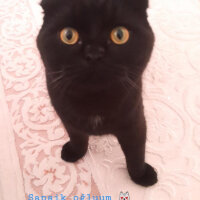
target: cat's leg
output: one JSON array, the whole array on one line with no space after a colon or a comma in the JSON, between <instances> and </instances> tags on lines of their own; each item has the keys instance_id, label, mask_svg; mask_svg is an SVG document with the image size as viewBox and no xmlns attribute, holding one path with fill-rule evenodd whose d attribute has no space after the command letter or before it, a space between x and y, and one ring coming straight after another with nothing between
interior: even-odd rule
<instances>
[{"instance_id":1,"label":"cat's leg","mask_svg":"<svg viewBox=\"0 0 200 200\"><path fill-rule=\"evenodd\" d=\"M143 113L142 114L130 122L120 131L116 135L123 151L125 155L128 171L131 178L134 182L140 185L145 186L150 186L156 183L157 181L157 174L153 168L153 167L146 163L145 162L145 154L146 132L146 127L144 118Z\"/></svg>"},{"instance_id":2,"label":"cat's leg","mask_svg":"<svg viewBox=\"0 0 200 200\"><path fill-rule=\"evenodd\" d=\"M87 151L88 147L88 142L89 136L86 134L77 132L77 131L72 130L68 130L69 138L70 136L70 141L65 144L62 149L61 154L61 158L66 161L69 162L75 162L79 159L83 157Z\"/></svg>"}]
</instances>

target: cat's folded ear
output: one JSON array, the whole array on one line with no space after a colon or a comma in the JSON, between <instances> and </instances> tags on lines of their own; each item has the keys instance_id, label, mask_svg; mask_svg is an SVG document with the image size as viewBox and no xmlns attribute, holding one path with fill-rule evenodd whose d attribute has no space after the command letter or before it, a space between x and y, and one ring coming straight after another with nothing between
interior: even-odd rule
<instances>
[{"instance_id":1,"label":"cat's folded ear","mask_svg":"<svg viewBox=\"0 0 200 200\"><path fill-rule=\"evenodd\" d=\"M127 0L129 4L134 10L141 11L146 11L146 10L148 7L148 0Z\"/></svg>"},{"instance_id":2,"label":"cat's folded ear","mask_svg":"<svg viewBox=\"0 0 200 200\"><path fill-rule=\"evenodd\" d=\"M40 4L43 9L44 13L46 14L51 10L53 5L51 5L55 2L52 0L42 0Z\"/></svg>"},{"instance_id":3,"label":"cat's folded ear","mask_svg":"<svg viewBox=\"0 0 200 200\"><path fill-rule=\"evenodd\" d=\"M58 4L58 1L56 0L42 0L40 4L44 11L44 14L47 14L53 12L56 8Z\"/></svg>"}]
</instances>

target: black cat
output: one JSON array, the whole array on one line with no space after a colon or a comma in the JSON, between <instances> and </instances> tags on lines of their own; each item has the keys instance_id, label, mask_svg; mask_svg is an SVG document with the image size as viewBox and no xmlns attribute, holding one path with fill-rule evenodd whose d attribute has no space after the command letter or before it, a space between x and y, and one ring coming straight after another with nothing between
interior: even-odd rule
<instances>
[{"instance_id":1,"label":"black cat","mask_svg":"<svg viewBox=\"0 0 200 200\"><path fill-rule=\"evenodd\" d=\"M102 135L107 133L111 133L116 136L126 157L128 171L132 180L136 183L145 186L149 186L157 183L157 174L151 166L144 162L145 158L146 126L143 109L142 94L142 75L151 55L154 42L154 36L149 24L148 25L146 10L148 6L147 0L44 0L40 3L44 10L44 22L37 39L38 48L45 66L48 91L51 99L52 104L68 132L71 141L64 145L61 154L62 159L70 162L74 162L85 155L88 147L88 141L89 135Z\"/></svg>"}]
</instances>

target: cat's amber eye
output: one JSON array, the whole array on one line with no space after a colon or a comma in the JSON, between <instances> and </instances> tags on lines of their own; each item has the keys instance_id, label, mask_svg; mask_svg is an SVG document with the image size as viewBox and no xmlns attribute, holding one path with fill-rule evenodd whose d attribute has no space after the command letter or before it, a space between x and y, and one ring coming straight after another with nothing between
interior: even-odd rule
<instances>
[{"instance_id":1,"label":"cat's amber eye","mask_svg":"<svg viewBox=\"0 0 200 200\"><path fill-rule=\"evenodd\" d=\"M116 44L121 45L126 43L129 39L129 31L124 27L116 27L116 28L112 30L111 35L111 37L110 35L112 41Z\"/></svg>"},{"instance_id":2,"label":"cat's amber eye","mask_svg":"<svg viewBox=\"0 0 200 200\"><path fill-rule=\"evenodd\" d=\"M71 28L64 28L60 33L60 38L62 42L69 45L73 45L73 44L77 43L78 39L79 39L79 35L77 31L75 29Z\"/></svg>"}]
</instances>

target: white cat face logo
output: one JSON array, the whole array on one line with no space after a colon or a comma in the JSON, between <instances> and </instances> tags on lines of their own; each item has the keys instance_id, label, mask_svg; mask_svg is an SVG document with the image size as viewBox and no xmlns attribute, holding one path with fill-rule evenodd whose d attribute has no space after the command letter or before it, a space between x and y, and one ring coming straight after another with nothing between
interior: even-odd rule
<instances>
[{"instance_id":1,"label":"white cat face logo","mask_svg":"<svg viewBox=\"0 0 200 200\"><path fill-rule=\"evenodd\" d=\"M120 191L119 200L130 200L130 197L128 192L125 193L121 192Z\"/></svg>"}]
</instances>

